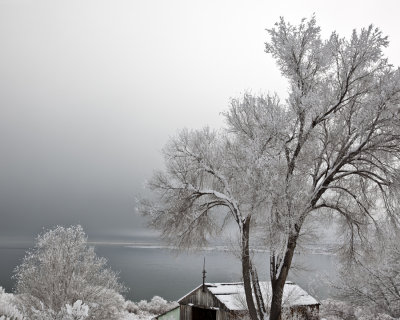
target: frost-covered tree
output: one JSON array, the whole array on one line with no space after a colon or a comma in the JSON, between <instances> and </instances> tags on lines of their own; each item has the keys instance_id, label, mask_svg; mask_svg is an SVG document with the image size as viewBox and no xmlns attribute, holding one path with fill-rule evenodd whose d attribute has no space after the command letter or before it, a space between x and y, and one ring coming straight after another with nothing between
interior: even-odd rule
<instances>
[{"instance_id":1,"label":"frost-covered tree","mask_svg":"<svg viewBox=\"0 0 400 320\"><path fill-rule=\"evenodd\" d=\"M327 40L321 39L320 30L314 17L294 26L282 19L269 31L270 39L266 45L266 52L272 55L289 84L288 98L282 104L276 96L256 96L246 93L243 98L234 99L225 115L228 126L222 133L209 131L185 131L171 140L165 149L166 169L154 175L150 185L160 196L156 202L143 201L141 211L150 216L152 225L163 231L163 236L185 246L204 243L209 235L217 233L230 216L236 223L241 237L243 277L247 303L251 319L280 319L282 311L282 293L292 262L293 255L306 223L318 217L335 216L343 228L343 247L349 256L354 256L357 243L367 240L366 233L377 220L398 221L398 203L400 140L400 71L389 64L382 51L388 44L387 38L371 26L352 33L350 39L343 38L334 32ZM273 290L270 309L266 308L257 285L257 275L249 257L249 242L255 231L261 228L270 250L270 276Z\"/></svg>"},{"instance_id":2,"label":"frost-covered tree","mask_svg":"<svg viewBox=\"0 0 400 320\"><path fill-rule=\"evenodd\" d=\"M290 88L286 108L292 119L287 125L286 139L282 145L287 164L282 178L285 182L284 202L288 205L280 207L278 216L285 217L285 231L281 233L281 246L271 252L271 278L274 295L272 299L271 318L278 319L280 314L281 292L289 270L296 245L305 220L325 211L339 216L343 222L346 235L343 240L348 249L348 253L353 254L355 241L362 241L369 224L386 217L394 221L398 219L397 200L399 180L400 132L400 72L389 64L382 51L388 44L387 38L371 26L358 32L354 30L349 41L333 33L329 39L324 41L320 38L320 30L314 18L295 27L281 19L274 29L269 30L271 38L265 49L276 59L283 75L289 80Z\"/></svg>"},{"instance_id":3,"label":"frost-covered tree","mask_svg":"<svg viewBox=\"0 0 400 320\"><path fill-rule=\"evenodd\" d=\"M219 234L230 220L236 224L240 241L240 254L247 299L252 300L252 287L258 288L257 273L251 262L250 247L250 227L257 224L256 220L263 216L269 186L272 182L265 167L265 159L270 157L268 145L276 143L275 138L279 126L275 126L272 118L281 116L278 109L276 114L272 112L264 112L264 104L269 104L271 108L279 102L275 99L254 98L246 95L245 97L252 105L247 111L270 119L263 119L264 122L273 124L270 128L254 133L255 140L250 143L241 141L241 137L216 132L207 128L197 131L183 130L167 144L164 150L167 168L165 172L156 172L149 184L151 188L159 192L161 202L142 201L140 209L144 214L150 216L152 226L162 231L163 237L179 247L198 247L205 244L208 238ZM257 298L259 312L265 311L264 300ZM239 108L240 100L232 102L232 108ZM254 304L249 306L250 312L258 313Z\"/></svg>"},{"instance_id":4,"label":"frost-covered tree","mask_svg":"<svg viewBox=\"0 0 400 320\"><path fill-rule=\"evenodd\" d=\"M86 308L88 308L87 319L118 319L120 312L123 308L125 302L120 293L124 291L124 287L119 283L117 274L107 267L106 259L96 256L94 248L87 245L87 238L81 226L63 227L59 226L38 236L35 247L24 257L22 264L15 269L16 289L21 306L28 319L39 318L45 314L52 319L58 319L61 314L71 315L71 319L79 319L85 316Z\"/></svg>"},{"instance_id":5,"label":"frost-covered tree","mask_svg":"<svg viewBox=\"0 0 400 320\"><path fill-rule=\"evenodd\" d=\"M380 234L374 238L374 245L363 247L357 256L355 262L345 263L341 268L338 279L335 285L337 287L339 295L342 299L351 303L355 306L366 308L373 311L372 314L380 313L384 313L396 318L400 318L400 250L399 246L400 240L400 235L386 226L384 235Z\"/></svg>"}]
</instances>

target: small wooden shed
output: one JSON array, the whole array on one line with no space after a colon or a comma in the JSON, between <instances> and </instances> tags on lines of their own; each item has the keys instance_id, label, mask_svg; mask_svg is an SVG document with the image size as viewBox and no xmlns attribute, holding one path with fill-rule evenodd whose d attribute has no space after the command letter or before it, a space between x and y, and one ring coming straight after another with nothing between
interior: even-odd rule
<instances>
[{"instance_id":1,"label":"small wooden shed","mask_svg":"<svg viewBox=\"0 0 400 320\"><path fill-rule=\"evenodd\" d=\"M243 318L246 314L246 306L244 289L242 281L237 283L207 283L199 286L177 301L180 305L180 320L230 320ZM284 288L283 299L283 303L285 307L290 309L292 313L302 314L306 320L308 314L318 315L320 303L300 287L292 282L287 281ZM272 293L270 282L259 282L264 299L270 299Z\"/></svg>"}]
</instances>

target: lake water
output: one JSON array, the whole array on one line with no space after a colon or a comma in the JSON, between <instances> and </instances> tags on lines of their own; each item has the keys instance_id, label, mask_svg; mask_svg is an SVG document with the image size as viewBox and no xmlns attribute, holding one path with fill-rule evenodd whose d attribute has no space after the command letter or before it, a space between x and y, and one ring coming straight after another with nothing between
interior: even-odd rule
<instances>
[{"instance_id":1,"label":"lake water","mask_svg":"<svg viewBox=\"0 0 400 320\"><path fill-rule=\"evenodd\" d=\"M107 258L112 270L119 271L121 280L130 290L125 296L130 299L136 301L143 299L149 299L156 294L169 300L177 300L202 282L203 257L206 257L207 282L236 282L241 280L241 262L229 252L222 250L210 250L194 253L177 255L174 250L153 245L137 245L132 247L123 245L96 245L95 250L99 255ZM336 258L333 254L299 254L295 256L295 262L302 268L292 271L289 278L298 284L319 299L327 298L333 294L328 285L320 279L334 279L336 272ZM19 247L7 248L0 248L0 285L4 287L10 293L15 282L11 281L12 271L16 265L20 264L27 249ZM260 280L267 280L269 274L267 253L258 253L255 258L259 271Z\"/></svg>"}]
</instances>

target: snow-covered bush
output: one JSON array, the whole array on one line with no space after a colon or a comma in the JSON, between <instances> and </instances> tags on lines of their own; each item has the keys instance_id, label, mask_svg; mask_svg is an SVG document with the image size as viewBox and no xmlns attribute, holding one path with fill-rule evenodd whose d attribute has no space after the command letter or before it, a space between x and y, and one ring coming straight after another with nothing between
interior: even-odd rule
<instances>
[{"instance_id":1,"label":"snow-covered bush","mask_svg":"<svg viewBox=\"0 0 400 320\"><path fill-rule=\"evenodd\" d=\"M105 319L96 317L89 306L79 299L72 304L65 304L58 312L46 307L43 303L39 303L38 308L33 307L29 313L29 317L24 317L22 313L17 309L18 301L21 305L21 296L7 293L0 286L0 320L76 320ZM135 302L122 300L123 307L119 310L115 311L119 314L114 319L123 320L151 320L156 316L178 306L178 302L170 302L160 297L156 296L149 301L143 300L139 302ZM27 314L26 306L20 306ZM92 304L92 308L96 309L96 305ZM108 300L106 295L103 300ZM119 299L123 299L121 295Z\"/></svg>"},{"instance_id":2,"label":"snow-covered bush","mask_svg":"<svg viewBox=\"0 0 400 320\"><path fill-rule=\"evenodd\" d=\"M173 308L174 307L178 306L178 303L174 302L169 302L164 299L163 298L158 296L154 296L151 300L151 301L142 300L137 304L139 309L143 311L146 311L150 313L156 314L160 314L165 312Z\"/></svg>"},{"instance_id":3,"label":"snow-covered bush","mask_svg":"<svg viewBox=\"0 0 400 320\"><path fill-rule=\"evenodd\" d=\"M346 319L351 320L356 319L354 315L355 310L354 309L354 308L347 303L340 301L333 300L329 299L322 301L320 308L320 315L321 319L332 320L341 320Z\"/></svg>"},{"instance_id":4,"label":"snow-covered bush","mask_svg":"<svg viewBox=\"0 0 400 320\"><path fill-rule=\"evenodd\" d=\"M125 306L126 313L122 320L144 320L151 319L155 316L161 314L178 306L178 302L171 302L164 299L158 296L154 296L150 301L142 300L137 303L130 301L126 301Z\"/></svg>"},{"instance_id":5,"label":"snow-covered bush","mask_svg":"<svg viewBox=\"0 0 400 320\"><path fill-rule=\"evenodd\" d=\"M117 274L106 267L106 259L97 257L93 248L87 246L87 238L81 226L58 227L38 236L34 249L28 252L20 266L15 269L16 287L20 307L29 319L40 318L44 319L48 316L52 319L57 319L58 315L72 316L64 319L83 319L87 307L88 313L87 319L106 320L119 320L125 301L120 292L124 292L124 287L119 283ZM73 314L78 311L78 315Z\"/></svg>"},{"instance_id":6,"label":"snow-covered bush","mask_svg":"<svg viewBox=\"0 0 400 320\"><path fill-rule=\"evenodd\" d=\"M330 299L322 301L320 309L320 315L321 319L330 320L394 320L399 318L394 318L387 314L382 313L378 312L373 306L369 307L355 307L347 302L339 301Z\"/></svg>"},{"instance_id":7,"label":"snow-covered bush","mask_svg":"<svg viewBox=\"0 0 400 320\"><path fill-rule=\"evenodd\" d=\"M66 304L60 311L56 312L53 310L47 308L41 303L41 310L33 309L31 314L30 320L83 320L88 319L89 315L89 307L81 302L83 301L78 300L72 305Z\"/></svg>"},{"instance_id":8,"label":"snow-covered bush","mask_svg":"<svg viewBox=\"0 0 400 320\"><path fill-rule=\"evenodd\" d=\"M24 319L22 313L17 309L16 305L15 296L12 294L6 293L4 289L0 286L0 320L22 320Z\"/></svg>"},{"instance_id":9,"label":"snow-covered bush","mask_svg":"<svg viewBox=\"0 0 400 320\"><path fill-rule=\"evenodd\" d=\"M397 229L393 229L383 223L380 227L380 231L369 238L369 245L364 244L358 251L359 252L355 260L345 261L339 271L339 276L337 280L334 284L340 299L348 302L355 306L362 307L362 310L369 310L369 314L387 314L395 318L400 318L400 249L399 245L400 240L400 236ZM362 317L369 319L367 313Z\"/></svg>"},{"instance_id":10,"label":"snow-covered bush","mask_svg":"<svg viewBox=\"0 0 400 320\"><path fill-rule=\"evenodd\" d=\"M87 318L89 314L89 307L86 305L81 302L83 301L77 300L72 306L68 304L66 305L64 310L66 315L65 320L83 320Z\"/></svg>"},{"instance_id":11,"label":"snow-covered bush","mask_svg":"<svg viewBox=\"0 0 400 320\"><path fill-rule=\"evenodd\" d=\"M133 302L129 300L128 299L125 303L125 310L130 313L136 313L134 314L138 313L139 309L139 308L136 303Z\"/></svg>"},{"instance_id":12,"label":"snow-covered bush","mask_svg":"<svg viewBox=\"0 0 400 320\"><path fill-rule=\"evenodd\" d=\"M367 308L357 307L354 314L356 319L359 320L397 320L400 318L394 318L387 314L372 312L374 311L369 308Z\"/></svg>"}]
</instances>

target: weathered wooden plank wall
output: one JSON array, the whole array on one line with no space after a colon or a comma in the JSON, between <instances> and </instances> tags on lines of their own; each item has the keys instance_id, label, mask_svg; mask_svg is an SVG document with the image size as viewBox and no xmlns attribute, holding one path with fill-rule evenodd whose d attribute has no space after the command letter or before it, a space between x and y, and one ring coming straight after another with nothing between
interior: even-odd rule
<instances>
[{"instance_id":1,"label":"weathered wooden plank wall","mask_svg":"<svg viewBox=\"0 0 400 320\"><path fill-rule=\"evenodd\" d=\"M195 291L180 301L180 320L192 320L192 306L197 307L203 308L212 309L216 310L216 320L229 320L231 319L229 310L206 288L204 292L201 287Z\"/></svg>"},{"instance_id":2,"label":"weathered wooden plank wall","mask_svg":"<svg viewBox=\"0 0 400 320\"><path fill-rule=\"evenodd\" d=\"M192 304L196 306L199 306L211 308L217 308L225 311L229 311L210 291L206 288L204 292L203 292L202 288L199 288L191 294L180 301L180 305L181 304L187 305Z\"/></svg>"},{"instance_id":3,"label":"weathered wooden plank wall","mask_svg":"<svg viewBox=\"0 0 400 320\"><path fill-rule=\"evenodd\" d=\"M185 305L180 305L180 320L191 320L192 318L192 310L191 306Z\"/></svg>"}]
</instances>

